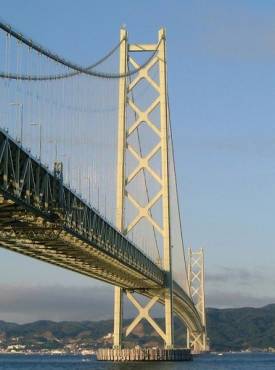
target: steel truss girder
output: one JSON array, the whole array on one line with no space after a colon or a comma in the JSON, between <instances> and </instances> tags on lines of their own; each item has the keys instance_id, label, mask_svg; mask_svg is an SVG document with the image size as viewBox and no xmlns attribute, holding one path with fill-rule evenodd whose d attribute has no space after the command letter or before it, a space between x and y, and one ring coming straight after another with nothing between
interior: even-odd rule
<instances>
[{"instance_id":1,"label":"steel truss girder","mask_svg":"<svg viewBox=\"0 0 275 370\"><path fill-rule=\"evenodd\" d=\"M125 288L137 289L147 296L152 298L154 290L164 286L165 273L147 257L131 242L90 207L47 168L17 143L4 131L0 129L0 243L2 247L51 264ZM198 314L185 292L173 282L174 311L187 325L193 331L200 331L202 327ZM83 261L87 256L89 252L88 262ZM164 303L161 296L158 301Z\"/></svg>"},{"instance_id":2,"label":"steel truss girder","mask_svg":"<svg viewBox=\"0 0 275 370\"><path fill-rule=\"evenodd\" d=\"M120 233L116 228L112 226L70 189L64 185L62 181L12 139L4 131L0 130L0 223L2 227L13 224L19 239L21 233L28 234L27 239L34 240L44 239L48 229L62 231L74 238L75 246L80 240L100 258L107 260L111 267L111 261L114 266L120 267L127 277L124 284L117 278L117 285L124 286L127 281L136 281L132 285L138 287L145 285L149 287L162 285L164 281L164 273L131 242ZM111 276L106 280L111 283L116 284L115 278ZM43 234L38 235L35 229L42 230ZM24 249L20 248L20 253L24 253Z\"/></svg>"},{"instance_id":3,"label":"steel truss girder","mask_svg":"<svg viewBox=\"0 0 275 370\"><path fill-rule=\"evenodd\" d=\"M3 227L0 231L0 239L6 248L25 254L30 253L33 257L37 258L42 256L47 259L49 263L59 262L66 262L68 268L73 265L83 268L82 272L90 276L94 276L105 281L111 280L116 281L119 285L126 286L130 285L133 287L140 285L140 275L127 270L124 265L115 260L109 255L105 254L101 251L74 237L68 233L60 229L54 229L50 233L50 224L39 225L32 221L27 225L25 222L24 228L15 226ZM147 286L151 286L150 281Z\"/></svg>"}]
</instances>

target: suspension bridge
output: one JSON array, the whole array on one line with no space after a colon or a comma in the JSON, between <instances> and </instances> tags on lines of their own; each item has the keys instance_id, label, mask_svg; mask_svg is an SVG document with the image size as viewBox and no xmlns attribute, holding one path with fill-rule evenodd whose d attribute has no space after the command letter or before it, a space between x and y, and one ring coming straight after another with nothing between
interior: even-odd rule
<instances>
[{"instance_id":1,"label":"suspension bridge","mask_svg":"<svg viewBox=\"0 0 275 370\"><path fill-rule=\"evenodd\" d=\"M202 352L208 349L205 314L203 251L189 251L188 261L185 254L179 205L169 105L165 29L160 29L157 42L148 44L129 43L127 29L121 28L119 44L93 65L83 66L52 52L6 24L0 24L0 247L115 285L113 349L101 353L102 358L117 359L125 356L124 338L131 334L142 320L146 320L163 340L162 359L181 359L181 352L175 348L174 327L174 315L178 316L187 328L187 347L195 352ZM123 302L127 298L137 310L137 315L125 330L123 326ZM157 304L163 307L164 327L153 317L152 310ZM145 359L145 351L139 350L139 359Z\"/></svg>"}]
</instances>

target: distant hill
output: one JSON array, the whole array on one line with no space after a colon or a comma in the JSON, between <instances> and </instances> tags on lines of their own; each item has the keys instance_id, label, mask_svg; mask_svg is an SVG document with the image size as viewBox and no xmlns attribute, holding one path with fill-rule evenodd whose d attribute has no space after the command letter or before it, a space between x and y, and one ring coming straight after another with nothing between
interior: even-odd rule
<instances>
[{"instance_id":1,"label":"distant hill","mask_svg":"<svg viewBox=\"0 0 275 370\"><path fill-rule=\"evenodd\" d=\"M103 346L110 346L112 342L111 334L113 329L113 324L112 320L105 320L96 322L87 321L81 322L63 322L39 321L27 324L17 324L0 321L0 348L7 348L7 346L16 344L23 345L30 349L50 349L67 348L72 351L76 348L95 348ZM249 348L257 348L262 349L271 347L275 347L275 303L261 308L249 308L219 309L211 308L207 309L207 328L212 350L220 351L233 350L243 350ZM126 344L130 346L137 344L148 346L153 346L161 344L161 340L146 322L142 322L138 326L133 334L127 338ZM179 320L175 320L175 336L177 337L179 346L185 344L185 331ZM159 319L159 324L163 326L163 320ZM131 320L126 320L124 324L129 324Z\"/></svg>"},{"instance_id":2,"label":"distant hill","mask_svg":"<svg viewBox=\"0 0 275 370\"><path fill-rule=\"evenodd\" d=\"M275 348L275 304L271 304L260 308L247 308L219 309L209 308L207 311L207 327L208 333L211 343L211 348L218 350L238 350L250 348L259 348L261 349L271 347Z\"/></svg>"}]
</instances>

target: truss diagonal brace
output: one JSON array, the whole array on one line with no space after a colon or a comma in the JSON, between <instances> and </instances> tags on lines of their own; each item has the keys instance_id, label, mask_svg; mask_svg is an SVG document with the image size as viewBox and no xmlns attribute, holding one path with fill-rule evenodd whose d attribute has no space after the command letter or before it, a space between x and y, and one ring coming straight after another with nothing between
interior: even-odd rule
<instances>
[{"instance_id":1,"label":"truss diagonal brace","mask_svg":"<svg viewBox=\"0 0 275 370\"><path fill-rule=\"evenodd\" d=\"M126 331L126 336L128 336L136 327L142 319L145 319L156 331L163 339L164 340L166 340L166 336L162 329L160 327L156 322L150 315L150 311L157 302L158 302L159 298L158 296L154 296L147 304L144 308L141 305L128 290L126 294L128 298L134 306L138 311L139 312L135 319L132 322L128 327Z\"/></svg>"}]
</instances>

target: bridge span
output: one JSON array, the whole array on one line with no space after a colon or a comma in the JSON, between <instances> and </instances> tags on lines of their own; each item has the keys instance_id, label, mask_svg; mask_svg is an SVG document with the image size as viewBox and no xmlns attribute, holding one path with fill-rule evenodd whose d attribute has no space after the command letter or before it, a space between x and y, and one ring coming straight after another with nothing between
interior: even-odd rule
<instances>
[{"instance_id":1,"label":"bridge span","mask_svg":"<svg viewBox=\"0 0 275 370\"><path fill-rule=\"evenodd\" d=\"M184 251L175 167L167 81L166 34L164 28L159 31L157 44L132 44L128 42L128 34L125 28L120 29L120 43L101 60L89 67L84 67L60 57L25 37L9 26L0 23L0 58L2 44L6 45L4 53L5 67L0 73L0 86L3 98L0 102L0 111L7 121L12 133L0 123L0 247L115 285L114 306L114 352L123 349L123 296L127 297L139 312L125 331L127 337L144 318L164 341L163 356L181 356L180 352L174 352L174 313L180 318L187 328L187 347L198 352L207 350L206 322L205 317L203 252L190 253L188 270ZM102 90L104 105L108 92L117 109L116 118L109 117L114 108L104 106L102 111L108 114L106 121L98 118L98 102ZM119 50L119 73L107 73L94 69L110 59ZM165 329L161 327L150 312L157 302L164 305ZM100 176L96 172L95 166L100 167L104 184L105 214L99 211ZM98 80L119 81L111 93L105 85L101 90L92 84L92 78ZM71 171L71 162L74 162L78 179L78 192L67 184L75 180ZM91 205L91 191L97 187L98 209ZM107 198L115 204L112 217L107 217ZM39 127L39 138L32 139L30 127ZM144 307L136 297L138 293L150 299ZM80 182L88 179L88 199ZM17 107L17 117L6 111L7 107ZM96 142L104 124L106 128L101 141ZM80 165L86 171L91 171L88 176L80 172ZM116 124L116 131L111 131L111 122ZM175 265L182 274L176 277ZM114 174L114 181L108 178L109 172ZM154 249L155 257L146 252ZM27 129L24 121L26 116L29 120ZM35 144L39 149L39 155L35 154ZM52 143L56 147L54 160ZM96 181L91 190L91 179ZM27 149L26 140L33 149ZM60 150L58 154L58 141L60 137ZM95 123L94 132L90 127ZM104 155L108 158L105 166ZM114 145L109 145L112 138Z\"/></svg>"},{"instance_id":2,"label":"bridge span","mask_svg":"<svg viewBox=\"0 0 275 370\"><path fill-rule=\"evenodd\" d=\"M165 277L164 271L158 266L135 245L122 234L102 216L62 182L62 163L56 163L55 171L51 171L41 163L9 136L7 132L0 129L0 245L5 248L106 282L127 289L133 290L150 297L156 294L157 290L164 287ZM201 321L193 302L183 289L173 281L174 303L175 312L191 330L200 332L202 328ZM163 298L160 293L159 299L163 303Z\"/></svg>"}]
</instances>

